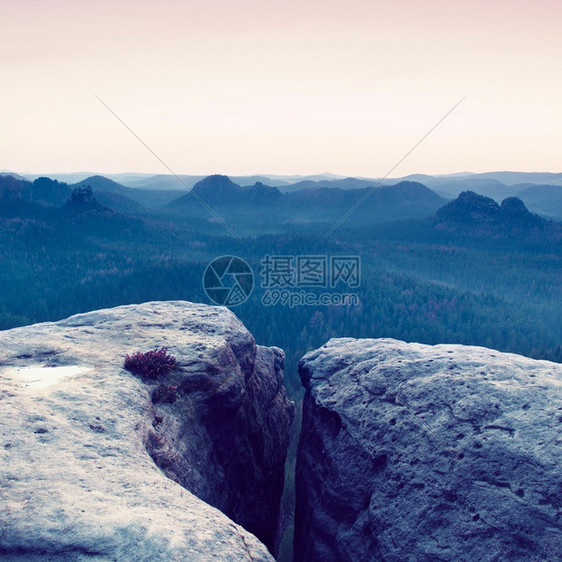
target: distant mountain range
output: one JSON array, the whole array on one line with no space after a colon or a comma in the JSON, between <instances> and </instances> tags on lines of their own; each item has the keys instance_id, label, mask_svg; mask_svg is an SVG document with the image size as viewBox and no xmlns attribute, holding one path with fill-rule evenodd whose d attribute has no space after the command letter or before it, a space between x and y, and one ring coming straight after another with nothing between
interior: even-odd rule
<instances>
[{"instance_id":1,"label":"distant mountain range","mask_svg":"<svg viewBox=\"0 0 562 562\"><path fill-rule=\"evenodd\" d=\"M408 182L421 184L442 198L451 199L468 190L491 198L498 202L509 197L519 197L529 210L549 218L562 219L562 173L533 173L504 171L475 174L467 173L439 176L417 174L394 180L389 179L347 178L325 174L313 176L271 176L263 175L230 177L231 185L224 194L217 183L217 193L211 193L214 183L200 185L197 190L203 190L205 195L194 193L210 203L221 205L247 202L254 204L267 201L270 206L275 201L299 203L310 206L314 201L323 209L340 206L340 210L347 205L353 205L363 190L378 186L375 191L380 199L385 191L379 192L382 187ZM67 183L62 178L75 179L85 174L60 174L55 178L27 178L20 174L0 172L0 196L5 198L8 191L20 192L23 199L48 204L62 204L74 187L88 185L94 189L98 201L121 212L133 215L170 207L171 201L178 200L179 207L183 207L193 196L180 199L181 192L200 184L204 177L183 175L179 177L185 186L174 175L127 174L114 174L109 177L94 175ZM432 211L435 202L424 201L419 209L420 214ZM301 193L293 199L281 195ZM14 180L5 180L10 174ZM342 191L351 192L345 196Z\"/></svg>"},{"instance_id":2,"label":"distant mountain range","mask_svg":"<svg viewBox=\"0 0 562 562\"><path fill-rule=\"evenodd\" d=\"M166 189L175 189L180 190L185 188L177 178L178 177L190 188L207 175L196 175L178 174L177 177L171 174L129 173L113 173L100 174L93 172L58 173L40 174L19 174L13 171L5 170L0 170L0 175L11 175L20 179L31 181L40 177L49 177L65 183L77 183L91 176L102 175L128 187L143 187L165 181L169 182ZM437 182L446 184L459 180L494 180L508 186L529 183L533 184L562 185L562 173L537 172L494 171L481 173L464 172L449 174L413 174L401 177L386 178L384 182L396 183L403 180L417 181L429 185ZM291 185L305 181L317 182L345 180L349 177L328 173L307 175L288 175L260 174L236 176L229 176L233 181L242 185L248 185L259 182L278 187ZM381 178L357 177L352 179L363 180L372 184L378 182Z\"/></svg>"},{"instance_id":3,"label":"distant mountain range","mask_svg":"<svg viewBox=\"0 0 562 562\"><path fill-rule=\"evenodd\" d=\"M0 175L0 199L22 200L45 205L61 205L68 200L74 188L89 186L94 190L97 201L120 212L127 214L134 214L143 213L155 208L160 208L179 196L177 191L157 191L136 189L124 186L108 178L101 176L92 176L74 184L70 184L49 178L43 177L30 181L23 178L6 175Z\"/></svg>"},{"instance_id":4,"label":"distant mountain range","mask_svg":"<svg viewBox=\"0 0 562 562\"><path fill-rule=\"evenodd\" d=\"M98 175L87 178L71 186L72 187L78 187L89 186L94 190L97 199L101 202L109 206L117 205L117 209L125 213L140 212L144 210L158 208L167 204L178 196L178 192L174 190L160 190L138 189L127 187L103 176Z\"/></svg>"},{"instance_id":5,"label":"distant mountain range","mask_svg":"<svg viewBox=\"0 0 562 562\"><path fill-rule=\"evenodd\" d=\"M536 172L524 172L502 171L498 171L496 172L489 172L472 174L468 173L464 177L478 179L491 179L499 181L507 185L515 185L523 183L543 184L562 185L562 173ZM447 178L447 176L442 177Z\"/></svg>"},{"instance_id":6,"label":"distant mountain range","mask_svg":"<svg viewBox=\"0 0 562 562\"><path fill-rule=\"evenodd\" d=\"M386 179L382 181L376 178L346 178L323 175L304 178L293 177L273 178L266 176L230 177L235 184L246 186L258 183L278 188L281 193L290 193L305 190L336 189L343 190L358 190L377 186L392 185L405 181L411 181L423 184L442 197L449 199L455 198L464 191L472 191L491 198L499 202L508 197L514 196L522 199L531 211L553 218L562 219L562 174L551 173L492 172L479 174L464 173L446 176L434 176L418 174L395 179ZM158 189L183 187L174 176L158 176L158 180L145 179L135 185L139 187ZM196 176L181 176L187 187L192 187L203 178Z\"/></svg>"},{"instance_id":7,"label":"distant mountain range","mask_svg":"<svg viewBox=\"0 0 562 562\"><path fill-rule=\"evenodd\" d=\"M204 207L201 202L219 212L232 223L248 222L256 225L263 221L263 227L279 225L323 223L337 221L350 210L354 209L348 224L355 225L404 218L419 218L429 216L445 203L445 199L436 194L424 185L414 182L401 182L393 186L385 185L372 190L367 187L355 189L346 189L326 187L302 189L291 192L281 192L278 188L264 185L258 182L251 186L240 186L226 176L214 175L206 178L195 185L191 192L169 203L167 207L170 212L183 215L195 214Z\"/></svg>"},{"instance_id":8,"label":"distant mountain range","mask_svg":"<svg viewBox=\"0 0 562 562\"><path fill-rule=\"evenodd\" d=\"M378 180L359 179L350 177L351 178L313 180L307 179L286 186L280 189L284 192L293 192L302 190L319 189L328 188L348 190L361 189L375 186L377 184Z\"/></svg>"},{"instance_id":9,"label":"distant mountain range","mask_svg":"<svg viewBox=\"0 0 562 562\"><path fill-rule=\"evenodd\" d=\"M119 183L123 186L151 190L172 190L181 191L192 188L197 182L208 176L203 175L127 173L118 173L116 174L102 174L107 178ZM289 176L267 175L228 176L235 182L241 185L251 185L258 182L277 187L286 186L305 180L313 181L334 180L344 179L344 176L339 176L332 174L327 173L304 176L300 175ZM1 170L0 176L10 175L26 181L32 181L40 177L49 177L68 184L79 183L88 178L101 175L94 172L86 172L39 174L19 174L6 170Z\"/></svg>"},{"instance_id":10,"label":"distant mountain range","mask_svg":"<svg viewBox=\"0 0 562 562\"><path fill-rule=\"evenodd\" d=\"M303 189L283 194L278 188L258 182L250 186L240 186L226 176L214 175L199 181L190 192L178 197L176 191L143 190L127 187L102 176L94 176L72 185L47 178L39 178L32 182L0 175L0 206L10 202L11 216L15 215L26 206L26 215L31 216L42 208L65 206L76 190L91 189L97 205L95 211L99 214L102 207L128 216L142 216L148 214L154 217L185 220L195 225L218 220L209 214L209 208L223 217L241 233L267 232L299 226L334 223L352 210L345 227L353 227L396 219L428 217L447 201L420 183L404 182L391 186L387 185L376 188L343 189L326 187Z\"/></svg>"},{"instance_id":11,"label":"distant mountain range","mask_svg":"<svg viewBox=\"0 0 562 562\"><path fill-rule=\"evenodd\" d=\"M530 210L545 216L554 218L558 220L562 220L562 186L554 185L516 184L516 196L523 200Z\"/></svg>"},{"instance_id":12,"label":"distant mountain range","mask_svg":"<svg viewBox=\"0 0 562 562\"><path fill-rule=\"evenodd\" d=\"M179 221L193 231L213 233L223 220L240 235L255 235L294 230L301 232L323 232L345 217L340 228L348 230L406 219L422 219L427 228L477 237L517 237L534 240L562 239L562 225L530 212L522 199L511 196L498 203L493 199L468 190L461 193L453 201L448 201L420 182L402 181L392 185L346 189L339 187L317 187L333 183L341 186L352 180L354 185L364 185L351 178L330 181L322 180L311 187L283 193L279 188L258 182L250 186L241 186L226 176L212 175L197 182L191 191L178 197L177 191L144 190L127 187L102 176L94 176L72 185L43 177L32 182L9 176L0 176L0 216L8 219L19 218L51 225L49 228L67 228L74 224L93 232L117 231L125 225L131 232L141 227L143 216L170 226L173 221ZM545 207L558 196L560 187L530 184L521 191Z\"/></svg>"}]
</instances>

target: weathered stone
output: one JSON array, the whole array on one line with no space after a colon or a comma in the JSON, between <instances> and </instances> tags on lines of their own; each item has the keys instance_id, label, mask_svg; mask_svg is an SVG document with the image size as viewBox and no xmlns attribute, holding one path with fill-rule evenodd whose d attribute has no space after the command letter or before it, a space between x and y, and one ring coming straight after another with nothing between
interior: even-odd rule
<instances>
[{"instance_id":1,"label":"weathered stone","mask_svg":"<svg viewBox=\"0 0 562 562\"><path fill-rule=\"evenodd\" d=\"M445 561L562 560L562 365L476 347L410 344L388 339L374 340L335 339L304 357L299 368L305 389L303 430L298 451L296 482L297 492L295 552L297 561Z\"/></svg>"},{"instance_id":2,"label":"weathered stone","mask_svg":"<svg viewBox=\"0 0 562 562\"><path fill-rule=\"evenodd\" d=\"M56 560L272 560L266 548L250 532L269 542L274 535L284 472L284 463L293 408L287 400L282 383L283 354L279 349L259 347L238 319L227 309L180 302L154 302L81 314L59 322L34 325L0 333L0 554L3 559ZM123 369L125 354L164 346L179 360L175 370L155 381L144 381ZM176 393L173 400L162 394L162 386Z\"/></svg>"}]
</instances>

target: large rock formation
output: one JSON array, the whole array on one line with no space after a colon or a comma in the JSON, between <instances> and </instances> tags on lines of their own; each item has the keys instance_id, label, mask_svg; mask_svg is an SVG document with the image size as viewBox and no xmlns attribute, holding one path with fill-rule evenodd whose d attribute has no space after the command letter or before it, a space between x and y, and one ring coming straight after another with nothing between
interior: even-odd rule
<instances>
[{"instance_id":1,"label":"large rock formation","mask_svg":"<svg viewBox=\"0 0 562 562\"><path fill-rule=\"evenodd\" d=\"M305 389L303 429L299 446L296 481L297 492L295 552L297 561L445 561L562 560L562 365L476 347L410 344L388 339L374 340L336 339L304 357L299 370Z\"/></svg>"},{"instance_id":2,"label":"large rock formation","mask_svg":"<svg viewBox=\"0 0 562 562\"><path fill-rule=\"evenodd\" d=\"M516 197L509 197L503 200L501 206L491 198L469 191L465 191L460 194L457 199L451 201L437 211L432 221L435 228L451 232L457 232L472 236L501 237L509 236L536 237L542 240L546 237L560 238L562 234L562 226L558 223L549 221L529 211L522 200Z\"/></svg>"},{"instance_id":3,"label":"large rock formation","mask_svg":"<svg viewBox=\"0 0 562 562\"><path fill-rule=\"evenodd\" d=\"M59 560L272 560L266 549L250 532L271 545L274 536L284 473L284 464L293 405L288 402L282 383L283 354L279 349L256 346L252 336L229 310L182 302L154 303L121 307L74 316L66 320L0 332L0 554L4 559ZM177 369L155 381L141 379L122 369L126 353L147 351L165 345L178 360Z\"/></svg>"}]
</instances>

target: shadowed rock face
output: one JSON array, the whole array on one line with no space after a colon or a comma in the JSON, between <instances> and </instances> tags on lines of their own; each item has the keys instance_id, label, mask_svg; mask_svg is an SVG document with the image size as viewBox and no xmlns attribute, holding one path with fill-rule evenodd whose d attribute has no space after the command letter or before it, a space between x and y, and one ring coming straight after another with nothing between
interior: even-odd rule
<instances>
[{"instance_id":1,"label":"shadowed rock face","mask_svg":"<svg viewBox=\"0 0 562 562\"><path fill-rule=\"evenodd\" d=\"M303 427L298 452L296 482L297 492L295 549L297 561L340 561L561 560L562 544L562 365L481 348L452 345L425 346L386 339L374 340L335 339L304 357L299 368L305 389Z\"/></svg>"},{"instance_id":2,"label":"shadowed rock face","mask_svg":"<svg viewBox=\"0 0 562 562\"><path fill-rule=\"evenodd\" d=\"M131 560L272 560L268 552L252 533L271 544L275 532L293 404L288 402L282 383L283 355L279 349L256 346L252 336L228 309L178 302L157 302L121 307L74 316L66 320L0 332L0 404L2 419L0 430L0 556L40 560L85 558ZM178 362L176 370L154 381L141 379L122 369L125 354L166 346Z\"/></svg>"}]
</instances>

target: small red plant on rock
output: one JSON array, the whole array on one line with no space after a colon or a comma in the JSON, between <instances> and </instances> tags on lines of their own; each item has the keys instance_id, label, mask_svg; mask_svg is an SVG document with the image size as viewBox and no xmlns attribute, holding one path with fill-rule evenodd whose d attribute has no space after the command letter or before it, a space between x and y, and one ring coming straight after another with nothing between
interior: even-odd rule
<instances>
[{"instance_id":1,"label":"small red plant on rock","mask_svg":"<svg viewBox=\"0 0 562 562\"><path fill-rule=\"evenodd\" d=\"M177 400L178 396L177 389L178 387L174 385L167 385L161 384L153 391L151 397L154 404L160 403L167 404L172 404Z\"/></svg>"},{"instance_id":2,"label":"small red plant on rock","mask_svg":"<svg viewBox=\"0 0 562 562\"><path fill-rule=\"evenodd\" d=\"M150 379L155 379L170 372L176 367L177 363L176 358L168 353L167 348L163 347L145 352L138 352L131 355L127 355L125 358L124 368L135 375Z\"/></svg>"}]
</instances>

